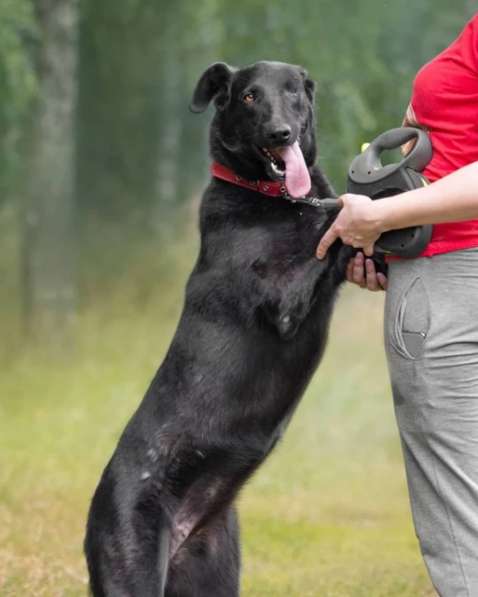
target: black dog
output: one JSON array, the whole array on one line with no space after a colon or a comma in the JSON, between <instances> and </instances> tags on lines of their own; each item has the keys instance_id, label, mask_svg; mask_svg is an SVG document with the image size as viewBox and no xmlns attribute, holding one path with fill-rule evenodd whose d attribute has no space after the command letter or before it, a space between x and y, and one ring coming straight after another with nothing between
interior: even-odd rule
<instances>
[{"instance_id":1,"label":"black dog","mask_svg":"<svg viewBox=\"0 0 478 597\"><path fill-rule=\"evenodd\" d=\"M270 453L283 432L323 353L334 300L352 250L336 241L323 262L315 258L315 248L334 216L319 208L292 202L286 198L306 192L319 197L333 196L329 184L314 163L316 155L313 109L314 85L302 68L281 63L263 62L236 70L220 62L206 69L195 89L191 110L202 112L214 98L216 109L210 136L212 158L236 177L232 183L214 176L204 194L200 216L201 250L188 283L184 308L172 345L138 409L127 426L102 477L91 504L85 546L92 592L95 596L134 597L231 597L238 596L240 559L237 522L233 502L241 487ZM249 181L266 180L272 185L285 176L282 198L263 195L269 184L259 186Z\"/></svg>"}]
</instances>

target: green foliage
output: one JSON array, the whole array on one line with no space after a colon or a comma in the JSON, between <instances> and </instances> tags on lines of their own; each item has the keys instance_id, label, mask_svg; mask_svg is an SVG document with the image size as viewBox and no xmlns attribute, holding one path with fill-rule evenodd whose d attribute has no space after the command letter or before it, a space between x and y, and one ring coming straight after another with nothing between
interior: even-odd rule
<instances>
[{"instance_id":1,"label":"green foliage","mask_svg":"<svg viewBox=\"0 0 478 597\"><path fill-rule=\"evenodd\" d=\"M364 0L359 3L332 0L285 2L261 4L255 0L233 3L228 0L210 0L200 3L184 0L175 3L140 0L82 0L81 9L78 198L81 210L99 217L131 222L132 212L143 214L145 220L168 218L172 208L198 190L206 168L205 147L205 119L188 114L187 103L196 78L209 62L220 59L236 64L246 64L263 58L304 64L318 84L323 165L341 190L344 184L347 165L363 140L401 121L416 69L451 40L473 10L469 0L460 0L451 6L445 1L422 0L399 2ZM0 176L3 184L19 164L18 143L35 85L28 53L34 58L34 27L29 0L4 0L0 8L0 124L1 146Z\"/></svg>"},{"instance_id":2,"label":"green foliage","mask_svg":"<svg viewBox=\"0 0 478 597\"><path fill-rule=\"evenodd\" d=\"M328 0L261 4L254 0L233 3L228 0L212 0L198 4L189 0L173 3L132 0L84 0L82 7L79 147L80 169L78 198L83 209L119 222L141 212L144 221L157 230L171 222L175 206L188 199L201 188L206 167L206 119L188 114L187 106L194 84L203 69L214 60L224 60L236 65L244 65L262 58L303 64L318 83L319 123L322 164L340 191L344 188L347 166L363 141L387 128L400 123L409 98L413 77L418 67L453 38L463 24L463 9L467 0L439 11L431 0L397 3L368 0L358 3Z\"/></svg>"}]
</instances>

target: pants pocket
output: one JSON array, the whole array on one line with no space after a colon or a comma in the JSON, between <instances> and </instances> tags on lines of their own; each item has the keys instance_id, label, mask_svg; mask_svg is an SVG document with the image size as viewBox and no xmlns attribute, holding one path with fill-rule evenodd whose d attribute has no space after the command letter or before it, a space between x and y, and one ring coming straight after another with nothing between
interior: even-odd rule
<instances>
[{"instance_id":1,"label":"pants pocket","mask_svg":"<svg viewBox=\"0 0 478 597\"><path fill-rule=\"evenodd\" d=\"M423 356L427 337L430 327L430 307L427 293L425 287L421 278L416 277L410 283L401 296L393 323L392 343L397 351L405 357L413 360L418 359Z\"/></svg>"}]
</instances>

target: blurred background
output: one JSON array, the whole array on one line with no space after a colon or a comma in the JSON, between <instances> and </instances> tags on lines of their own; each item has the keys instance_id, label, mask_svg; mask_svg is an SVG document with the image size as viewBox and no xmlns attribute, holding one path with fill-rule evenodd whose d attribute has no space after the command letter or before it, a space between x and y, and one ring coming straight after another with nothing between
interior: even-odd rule
<instances>
[{"instance_id":1,"label":"blurred background","mask_svg":"<svg viewBox=\"0 0 478 597\"><path fill-rule=\"evenodd\" d=\"M88 501L123 427L136 406L169 345L181 309L184 284L197 252L196 214L201 191L208 178L207 131L209 115L191 115L187 108L194 85L202 70L217 59L241 66L263 58L303 64L318 85L318 123L320 163L339 191L344 190L347 165L364 141L401 122L416 70L453 40L476 7L472 0L410 0L394 1L299 0L266 4L248 0L237 3L226 0L0 0L0 566L1 596L70 596L86 594L86 575L81 550ZM328 352L281 446L241 495L241 511L244 551L243 594L247 596L408 596L433 595L419 556L411 522L381 340L382 295L346 287L335 312Z\"/></svg>"}]
</instances>

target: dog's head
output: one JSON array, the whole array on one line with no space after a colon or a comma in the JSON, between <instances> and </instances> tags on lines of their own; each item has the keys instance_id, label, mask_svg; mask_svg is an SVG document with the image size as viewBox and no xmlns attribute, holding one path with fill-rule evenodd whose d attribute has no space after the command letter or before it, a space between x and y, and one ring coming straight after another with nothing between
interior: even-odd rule
<instances>
[{"instance_id":1,"label":"dog's head","mask_svg":"<svg viewBox=\"0 0 478 597\"><path fill-rule=\"evenodd\" d=\"M212 65L202 74L195 88L191 105L192 112L203 112L213 99L216 111L211 128L211 150L214 158L246 178L257 179L266 177L273 180L284 180L291 196L299 196L308 192L310 185L308 170L315 160L316 154L314 124L314 85L303 68L285 63L263 61L244 68L234 68L220 62Z\"/></svg>"}]
</instances>

